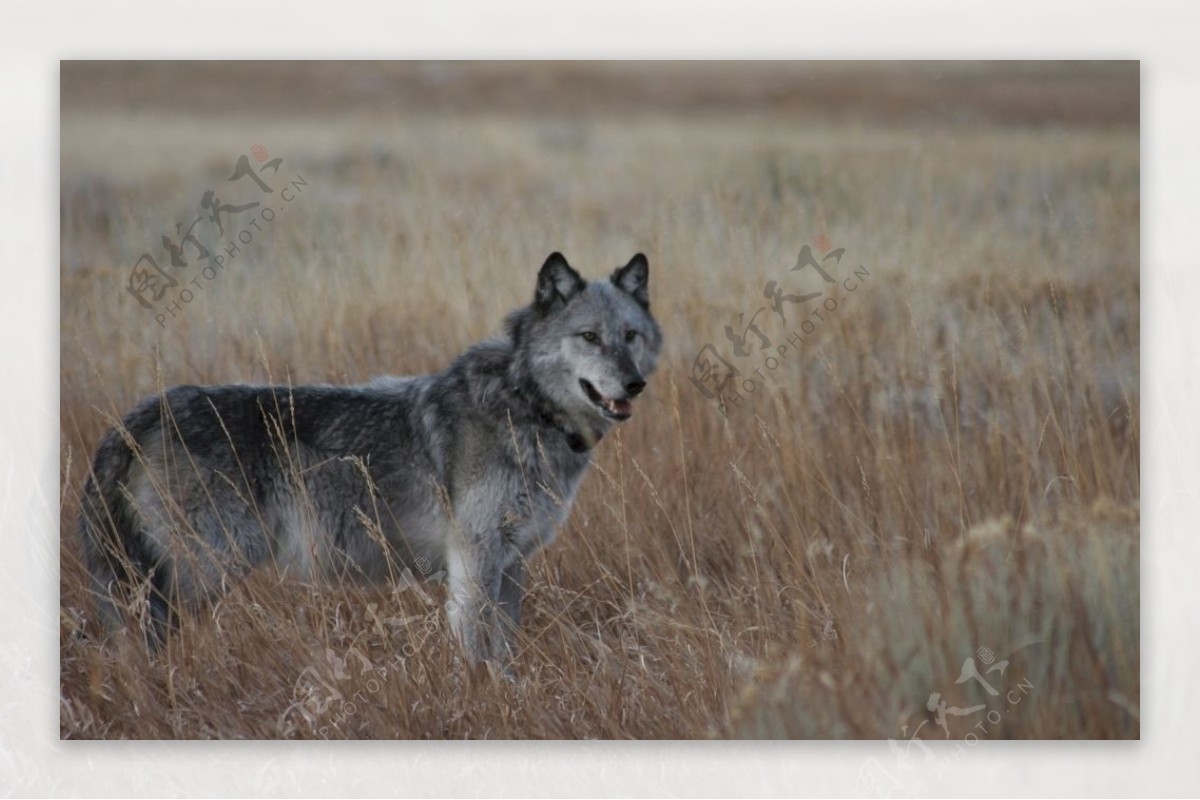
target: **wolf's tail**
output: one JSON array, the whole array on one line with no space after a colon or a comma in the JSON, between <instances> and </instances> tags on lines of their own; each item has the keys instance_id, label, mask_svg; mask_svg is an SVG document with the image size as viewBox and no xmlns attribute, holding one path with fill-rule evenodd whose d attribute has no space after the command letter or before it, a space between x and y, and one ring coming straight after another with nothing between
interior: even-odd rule
<instances>
[{"instance_id":1,"label":"wolf's tail","mask_svg":"<svg viewBox=\"0 0 1200 800\"><path fill-rule=\"evenodd\" d=\"M144 404L127 417L123 428L110 429L102 440L83 491L79 522L85 557L100 618L109 631L119 628L131 615L141 622L148 642L155 647L163 641L171 616L167 570L147 537L129 491L131 472L138 457L129 441L137 441L139 430L133 423L145 422L146 412L152 406L157 417L157 402Z\"/></svg>"}]
</instances>

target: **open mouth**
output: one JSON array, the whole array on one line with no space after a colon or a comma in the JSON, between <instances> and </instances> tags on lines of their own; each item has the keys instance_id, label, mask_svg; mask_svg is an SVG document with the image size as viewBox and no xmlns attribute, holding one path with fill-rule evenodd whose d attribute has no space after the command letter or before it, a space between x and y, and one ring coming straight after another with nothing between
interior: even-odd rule
<instances>
[{"instance_id":1,"label":"open mouth","mask_svg":"<svg viewBox=\"0 0 1200 800\"><path fill-rule=\"evenodd\" d=\"M588 381L580 378L580 384L588 398L604 412L608 417L620 421L626 420L632 416L632 402L628 399L614 399L606 398Z\"/></svg>"}]
</instances>

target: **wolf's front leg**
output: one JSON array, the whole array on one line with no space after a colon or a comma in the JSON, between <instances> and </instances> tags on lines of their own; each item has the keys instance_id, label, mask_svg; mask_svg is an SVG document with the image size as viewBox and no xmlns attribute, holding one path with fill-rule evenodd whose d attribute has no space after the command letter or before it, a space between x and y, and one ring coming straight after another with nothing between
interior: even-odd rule
<instances>
[{"instance_id":1,"label":"wolf's front leg","mask_svg":"<svg viewBox=\"0 0 1200 800\"><path fill-rule=\"evenodd\" d=\"M494 641L493 657L510 666L516 658L515 638L519 630L521 617L521 606L524 590L525 567L523 559L518 555L504 569L500 577L496 602L498 613L496 637Z\"/></svg>"},{"instance_id":2,"label":"wolf's front leg","mask_svg":"<svg viewBox=\"0 0 1200 800\"><path fill-rule=\"evenodd\" d=\"M456 542L449 547L446 558L448 594L446 604L449 627L471 663L479 663L485 656L483 618L487 604L478 547L464 542Z\"/></svg>"},{"instance_id":3,"label":"wolf's front leg","mask_svg":"<svg viewBox=\"0 0 1200 800\"><path fill-rule=\"evenodd\" d=\"M521 606L524 590L525 569L523 559L518 556L502 573L498 594L498 605L502 614L501 623L507 630L514 631L519 629L521 618Z\"/></svg>"},{"instance_id":4,"label":"wolf's front leg","mask_svg":"<svg viewBox=\"0 0 1200 800\"><path fill-rule=\"evenodd\" d=\"M452 546L447 555L448 602L447 611L451 629L472 663L492 661L506 668L512 657L507 632L519 617L521 572L505 571L499 545L486 541Z\"/></svg>"}]
</instances>

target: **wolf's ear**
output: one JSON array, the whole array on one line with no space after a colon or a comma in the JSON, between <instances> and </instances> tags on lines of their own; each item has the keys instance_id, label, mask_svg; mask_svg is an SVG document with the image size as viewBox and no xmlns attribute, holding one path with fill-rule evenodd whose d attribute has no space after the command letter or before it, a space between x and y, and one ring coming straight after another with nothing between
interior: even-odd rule
<instances>
[{"instance_id":1,"label":"wolf's ear","mask_svg":"<svg viewBox=\"0 0 1200 800\"><path fill-rule=\"evenodd\" d=\"M625 267L618 268L611 277L612 284L629 294L643 306L648 308L649 304L648 281L648 263L645 254L637 253Z\"/></svg>"},{"instance_id":2,"label":"wolf's ear","mask_svg":"<svg viewBox=\"0 0 1200 800\"><path fill-rule=\"evenodd\" d=\"M582 278L567 262L564 256L558 252L553 252L546 260L539 272L534 301L534 306L541 312L552 310L558 302L565 304L586 287L586 283Z\"/></svg>"}]
</instances>

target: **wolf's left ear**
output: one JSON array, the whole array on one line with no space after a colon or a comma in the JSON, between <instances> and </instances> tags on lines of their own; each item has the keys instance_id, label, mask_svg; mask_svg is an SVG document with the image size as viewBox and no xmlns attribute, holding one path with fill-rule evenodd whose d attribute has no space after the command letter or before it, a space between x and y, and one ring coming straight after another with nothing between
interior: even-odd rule
<instances>
[{"instance_id":1,"label":"wolf's left ear","mask_svg":"<svg viewBox=\"0 0 1200 800\"><path fill-rule=\"evenodd\" d=\"M648 273L648 262L645 254L637 253L625 267L618 268L611 277L611 281L615 286L629 294L644 307L649 308Z\"/></svg>"},{"instance_id":2,"label":"wolf's left ear","mask_svg":"<svg viewBox=\"0 0 1200 800\"><path fill-rule=\"evenodd\" d=\"M539 272L534 302L534 306L541 312L546 312L555 308L558 303L565 305L573 297L586 288L586 283L582 278L568 263L562 253L554 252L549 256Z\"/></svg>"}]
</instances>

